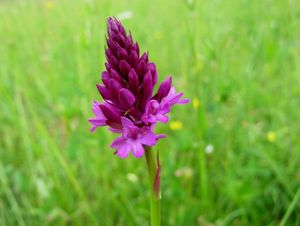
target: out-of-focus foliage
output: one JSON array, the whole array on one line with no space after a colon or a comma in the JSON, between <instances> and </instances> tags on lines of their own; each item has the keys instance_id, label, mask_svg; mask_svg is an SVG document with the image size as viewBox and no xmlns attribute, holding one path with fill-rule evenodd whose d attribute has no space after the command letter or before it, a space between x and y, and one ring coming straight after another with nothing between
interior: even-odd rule
<instances>
[{"instance_id":1,"label":"out-of-focus foliage","mask_svg":"<svg viewBox=\"0 0 300 226\"><path fill-rule=\"evenodd\" d=\"M271 1L219 0L179 0L151 1L129 0L106 1L102 0L13 0L0 2L0 226L25 225L99 225L103 226L148 225L148 184L144 159L118 159L109 146L114 136L104 129L98 129L96 133L90 134L87 119L92 116L91 103L95 97L101 98L94 84L100 81L99 73L104 69L104 52L107 15L117 16L132 33L143 51L149 51L151 60L156 62L161 80L169 74L173 75L176 86L192 100L190 106L178 107L172 112L170 125L159 125L159 132L168 134L168 138L160 141L157 147L160 151L162 170L162 207L163 225L204 226L223 226L300 225L300 113L300 7L296 0Z\"/></svg>"}]
</instances>

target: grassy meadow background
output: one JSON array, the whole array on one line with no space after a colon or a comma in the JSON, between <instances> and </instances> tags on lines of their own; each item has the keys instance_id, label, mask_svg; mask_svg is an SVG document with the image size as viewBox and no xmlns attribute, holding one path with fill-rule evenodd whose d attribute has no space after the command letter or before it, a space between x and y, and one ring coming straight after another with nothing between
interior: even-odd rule
<instances>
[{"instance_id":1,"label":"grassy meadow background","mask_svg":"<svg viewBox=\"0 0 300 226\"><path fill-rule=\"evenodd\" d=\"M107 16L112 15L120 18L127 29L132 31L134 39L139 42L142 51L149 51L151 60L157 64L161 81L169 74L174 75L175 86L193 101L187 106L177 106L171 114L171 124L158 126L157 132L168 134L168 138L160 141L156 148L160 150L162 169L162 225L185 226L300 226L300 218L300 14L299 2L295 0L225 0L188 0L143 1L139 0L47 0L0 0L0 226L23 226L60 225L140 226L149 225L148 201L148 183L145 159L121 159L115 156L109 146L115 135L102 128L93 133L89 132L88 118L92 116L91 104L94 99L102 100L95 85L100 79L100 74L104 67L104 52Z\"/></svg>"}]
</instances>

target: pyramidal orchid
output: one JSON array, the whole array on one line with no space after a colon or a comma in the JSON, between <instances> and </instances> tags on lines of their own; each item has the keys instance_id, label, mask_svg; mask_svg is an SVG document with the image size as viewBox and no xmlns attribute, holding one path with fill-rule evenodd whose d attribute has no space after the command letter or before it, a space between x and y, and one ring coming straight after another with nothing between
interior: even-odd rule
<instances>
[{"instance_id":1,"label":"pyramidal orchid","mask_svg":"<svg viewBox=\"0 0 300 226\"><path fill-rule=\"evenodd\" d=\"M153 192L151 199L151 225L160 225L158 187L160 183L159 179L160 166L151 149L157 142L161 138L166 136L162 134L155 134L154 129L158 122L167 123L169 119L167 114L170 112L172 107L177 104L184 104L188 103L188 99L183 99L183 92L176 93L175 87L172 86L172 77L168 77L159 85L156 93L154 93L154 89L158 81L158 74L155 64L149 60L148 52L141 54L138 43L133 41L131 33L127 33L121 23L115 18L109 17L107 23L108 36L107 39L105 71L103 71L101 77L102 83L97 85L98 90L103 99L103 102L94 101L92 107L94 117L88 120L92 124L91 131L95 131L99 127L107 126L110 131L120 135L112 142L111 147L115 149L115 154L122 158L127 158L131 152L137 158L142 157L145 153L148 166L149 174Z\"/></svg>"}]
</instances>

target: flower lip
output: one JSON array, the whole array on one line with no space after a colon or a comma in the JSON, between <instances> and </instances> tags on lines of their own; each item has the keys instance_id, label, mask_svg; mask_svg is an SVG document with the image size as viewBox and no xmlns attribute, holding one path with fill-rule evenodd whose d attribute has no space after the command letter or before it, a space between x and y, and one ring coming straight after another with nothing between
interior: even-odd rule
<instances>
[{"instance_id":1,"label":"flower lip","mask_svg":"<svg viewBox=\"0 0 300 226\"><path fill-rule=\"evenodd\" d=\"M156 136L150 129L146 127L138 128L138 127L134 125L132 121L125 117L121 117L122 124L123 128L122 132L122 136L115 139L111 146L113 148L117 148L116 154L123 158L127 157L130 152L132 151L134 156L138 158L142 156L144 153L144 145L151 146L155 145L157 141Z\"/></svg>"},{"instance_id":2,"label":"flower lip","mask_svg":"<svg viewBox=\"0 0 300 226\"><path fill-rule=\"evenodd\" d=\"M153 100L149 101L146 107L146 111L142 118L142 120L146 123L155 123L158 121L165 123L168 121L168 116L165 115L169 112L170 112L170 107L168 103L166 102L159 103L157 100Z\"/></svg>"},{"instance_id":3,"label":"flower lip","mask_svg":"<svg viewBox=\"0 0 300 226\"><path fill-rule=\"evenodd\" d=\"M149 103L150 106L148 111L150 112L148 113L153 115L157 113L160 107L160 104L157 102L159 101L151 100Z\"/></svg>"},{"instance_id":4,"label":"flower lip","mask_svg":"<svg viewBox=\"0 0 300 226\"><path fill-rule=\"evenodd\" d=\"M91 129L90 128L91 132L94 132L97 127L105 126L106 124L107 119L104 115L99 106L100 104L99 102L95 101L93 102L92 111L94 112L95 116L94 118L90 118L88 121L93 125Z\"/></svg>"}]
</instances>

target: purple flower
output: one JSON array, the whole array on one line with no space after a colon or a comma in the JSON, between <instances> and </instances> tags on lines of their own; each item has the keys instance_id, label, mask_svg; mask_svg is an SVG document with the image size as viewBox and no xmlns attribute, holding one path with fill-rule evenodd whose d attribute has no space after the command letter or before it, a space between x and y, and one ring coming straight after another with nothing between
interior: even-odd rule
<instances>
[{"instance_id":1,"label":"purple flower","mask_svg":"<svg viewBox=\"0 0 300 226\"><path fill-rule=\"evenodd\" d=\"M121 118L123 128L122 131L122 136L118 138L117 137L111 145L112 148L117 148L116 154L122 158L123 158L127 157L130 152L131 151L132 151L134 156L138 158L142 156L144 153L144 145L150 146L154 146L156 144L157 140L157 139L156 135L152 132L150 128L146 126L144 126L140 128L134 125L132 121L125 117Z\"/></svg>"},{"instance_id":2,"label":"purple flower","mask_svg":"<svg viewBox=\"0 0 300 226\"><path fill-rule=\"evenodd\" d=\"M147 103L145 113L142 117L143 122L147 124L153 124L159 121L163 123L167 123L169 118L165 115L170 112L170 105L167 101L160 103L156 100L151 100Z\"/></svg>"},{"instance_id":3,"label":"purple flower","mask_svg":"<svg viewBox=\"0 0 300 226\"><path fill-rule=\"evenodd\" d=\"M189 103L189 99L185 98L181 99L181 98L183 95L183 93L182 92L178 93L176 93L176 91L175 87L172 87L169 92L167 96L163 98L161 102L166 102L170 104L170 106L172 106L176 104L187 104Z\"/></svg>"},{"instance_id":4,"label":"purple flower","mask_svg":"<svg viewBox=\"0 0 300 226\"><path fill-rule=\"evenodd\" d=\"M167 77L160 85L156 94L152 94L158 79L158 75L155 64L149 61L148 53L144 53L140 55L139 46L132 38L132 34L127 34L121 23L117 19L109 17L107 27L108 33L106 53L106 70L102 72L102 84L97 84L97 88L105 103L94 101L92 109L95 117L88 120L92 125L91 131L94 131L97 127L108 126L111 131L115 133L120 133L123 135L116 139L111 146L117 149L116 154L121 157L127 157L131 150L135 157L141 157L144 152L144 146L154 146L159 138L165 137L163 135L156 135L153 130L157 122L167 123L168 119L167 115L170 111L172 106L176 104L184 104L188 103L188 99L182 99L183 93L176 93L174 87L172 87L172 77Z\"/></svg>"},{"instance_id":5,"label":"purple flower","mask_svg":"<svg viewBox=\"0 0 300 226\"><path fill-rule=\"evenodd\" d=\"M101 126L105 126L106 124L106 120L107 120L105 116L103 114L99 106L100 106L100 103L96 101L93 102L92 110L96 117L94 118L89 119L89 122L93 125L91 129L92 133L97 127Z\"/></svg>"}]
</instances>

